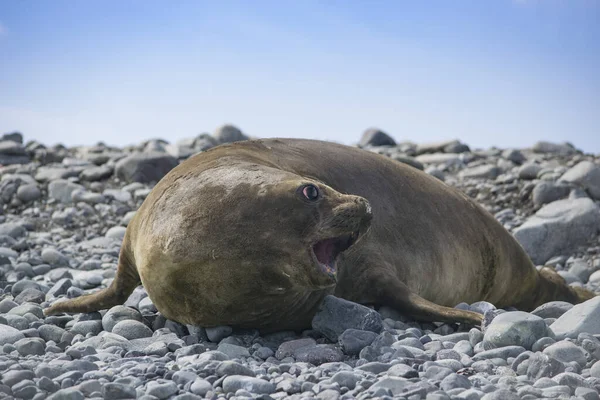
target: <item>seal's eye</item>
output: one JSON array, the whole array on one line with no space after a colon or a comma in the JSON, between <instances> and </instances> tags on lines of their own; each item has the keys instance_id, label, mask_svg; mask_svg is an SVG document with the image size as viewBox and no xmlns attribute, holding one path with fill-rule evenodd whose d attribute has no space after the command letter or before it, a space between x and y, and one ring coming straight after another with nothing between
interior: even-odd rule
<instances>
[{"instance_id":1,"label":"seal's eye","mask_svg":"<svg viewBox=\"0 0 600 400\"><path fill-rule=\"evenodd\" d=\"M310 184L305 186L302 190L302 193L307 200L313 201L317 200L319 196L319 192L317 187L313 185Z\"/></svg>"}]
</instances>

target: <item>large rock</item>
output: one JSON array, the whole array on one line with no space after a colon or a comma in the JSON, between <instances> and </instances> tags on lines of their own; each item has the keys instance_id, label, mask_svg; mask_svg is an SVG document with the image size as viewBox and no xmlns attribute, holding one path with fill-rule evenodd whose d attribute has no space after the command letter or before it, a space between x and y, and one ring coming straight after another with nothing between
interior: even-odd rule
<instances>
[{"instance_id":1,"label":"large rock","mask_svg":"<svg viewBox=\"0 0 600 400\"><path fill-rule=\"evenodd\" d=\"M112 330L119 322L127 320L131 320L139 322L142 322L142 317L140 313L135 309L125 306L119 305L113 307L106 312L102 319L102 325L105 331L112 332Z\"/></svg>"},{"instance_id":2,"label":"large rock","mask_svg":"<svg viewBox=\"0 0 600 400\"><path fill-rule=\"evenodd\" d=\"M167 145L167 152L175 157L179 159L185 159L197 153L205 151L220 144L219 141L210 135L205 133L193 138L182 139L173 145Z\"/></svg>"},{"instance_id":3,"label":"large rock","mask_svg":"<svg viewBox=\"0 0 600 400\"><path fill-rule=\"evenodd\" d=\"M111 167L103 165L104 166L96 166L84 169L80 175L81 180L92 182L104 180L108 178L113 174L113 170Z\"/></svg>"},{"instance_id":4,"label":"large rock","mask_svg":"<svg viewBox=\"0 0 600 400\"><path fill-rule=\"evenodd\" d=\"M519 241L534 263L542 264L553 256L567 253L596 235L600 229L600 208L589 198L559 200L546 205L539 210L522 225L514 231L514 237Z\"/></svg>"},{"instance_id":5,"label":"large rock","mask_svg":"<svg viewBox=\"0 0 600 400\"><path fill-rule=\"evenodd\" d=\"M17 239L23 236L27 233L27 230L22 224L13 222L8 222L4 223L0 223L0 236L8 236Z\"/></svg>"},{"instance_id":6,"label":"large rock","mask_svg":"<svg viewBox=\"0 0 600 400\"><path fill-rule=\"evenodd\" d=\"M581 367L585 366L587 361L585 353L583 349L575 344L569 341L560 341L549 346L544 349L543 353L563 363L577 362Z\"/></svg>"},{"instance_id":7,"label":"large rock","mask_svg":"<svg viewBox=\"0 0 600 400\"><path fill-rule=\"evenodd\" d=\"M539 141L533 146L532 150L537 153L548 153L560 155L570 155L576 153L577 151L573 146L567 143L560 143L560 144L544 141Z\"/></svg>"},{"instance_id":8,"label":"large rock","mask_svg":"<svg viewBox=\"0 0 600 400\"><path fill-rule=\"evenodd\" d=\"M13 344L18 341L25 338L24 334L18 330L12 327L6 325L0 324L0 346L7 344Z\"/></svg>"},{"instance_id":9,"label":"large rock","mask_svg":"<svg viewBox=\"0 0 600 400\"><path fill-rule=\"evenodd\" d=\"M576 305L557 319L550 327L555 334L557 339L572 338L576 338L581 333L600 334L600 295L587 301Z\"/></svg>"},{"instance_id":10,"label":"large rock","mask_svg":"<svg viewBox=\"0 0 600 400\"><path fill-rule=\"evenodd\" d=\"M546 354L540 352L536 352L529 358L529 362L527 370L527 375L530 379L537 380L544 377L550 378L564 372L565 368L564 364Z\"/></svg>"},{"instance_id":11,"label":"large rock","mask_svg":"<svg viewBox=\"0 0 600 400\"><path fill-rule=\"evenodd\" d=\"M456 154L436 153L426 154L420 155L414 158L419 162L425 164L436 164L457 165L463 163L461 159L460 155Z\"/></svg>"},{"instance_id":12,"label":"large rock","mask_svg":"<svg viewBox=\"0 0 600 400\"><path fill-rule=\"evenodd\" d=\"M507 149L502 152L502 157L518 165L522 165L527 159L523 154L521 151L514 149Z\"/></svg>"},{"instance_id":13,"label":"large rock","mask_svg":"<svg viewBox=\"0 0 600 400\"><path fill-rule=\"evenodd\" d=\"M539 165L532 162L531 162L523 164L518 170L517 173L519 178L521 179L528 180L532 180L537 178L538 173L542 170L542 166Z\"/></svg>"},{"instance_id":14,"label":"large rock","mask_svg":"<svg viewBox=\"0 0 600 400\"><path fill-rule=\"evenodd\" d=\"M367 307L353 302L329 295L324 300L320 306L312 321L312 327L333 342L337 341L339 336L347 329L355 329L369 331L379 333L383 328L383 324L381 316L378 312Z\"/></svg>"},{"instance_id":15,"label":"large rock","mask_svg":"<svg viewBox=\"0 0 600 400\"><path fill-rule=\"evenodd\" d=\"M539 306L530 313L542 318L558 318L574 306L570 303L562 301L553 301L546 303Z\"/></svg>"},{"instance_id":16,"label":"large rock","mask_svg":"<svg viewBox=\"0 0 600 400\"><path fill-rule=\"evenodd\" d=\"M22 144L12 140L0 140L0 165L20 164L24 164L29 162L30 160L29 156L26 154L25 149Z\"/></svg>"},{"instance_id":17,"label":"large rock","mask_svg":"<svg viewBox=\"0 0 600 400\"><path fill-rule=\"evenodd\" d=\"M62 179L65 179L78 176L81 171L73 168L57 167L51 167L43 166L37 169L35 176L35 180L42 182L51 181Z\"/></svg>"},{"instance_id":18,"label":"large rock","mask_svg":"<svg viewBox=\"0 0 600 400\"><path fill-rule=\"evenodd\" d=\"M248 136L244 135L240 129L230 124L226 124L218 128L217 128L214 134L214 138L221 143L230 143L240 141L248 140Z\"/></svg>"},{"instance_id":19,"label":"large rock","mask_svg":"<svg viewBox=\"0 0 600 400\"><path fill-rule=\"evenodd\" d=\"M348 329L339 336L339 342L342 348L346 354L351 355L358 355L362 349L369 345L377 338L377 334L373 332L369 331L360 330L354 329Z\"/></svg>"},{"instance_id":20,"label":"large rock","mask_svg":"<svg viewBox=\"0 0 600 400\"><path fill-rule=\"evenodd\" d=\"M592 265L588 265L587 261L583 259L575 259L567 271L577 277L580 281L585 283L589 280L591 275L600 269L600 263L596 266Z\"/></svg>"},{"instance_id":21,"label":"large rock","mask_svg":"<svg viewBox=\"0 0 600 400\"><path fill-rule=\"evenodd\" d=\"M438 153L442 152L449 153L460 153L469 151L469 147L463 144L458 140L448 140L444 141L419 144L417 147L416 152L419 156L421 154L432 153Z\"/></svg>"},{"instance_id":22,"label":"large rock","mask_svg":"<svg viewBox=\"0 0 600 400\"><path fill-rule=\"evenodd\" d=\"M488 164L482 165L465 169L459 173L459 177L466 179L494 179L501 173L501 169L494 165Z\"/></svg>"},{"instance_id":23,"label":"large rock","mask_svg":"<svg viewBox=\"0 0 600 400\"><path fill-rule=\"evenodd\" d=\"M484 337L484 342L494 347L517 346L521 346L529 350L537 340L548 335L547 327L544 318L521 311L516 311L512 312L507 312L496 316L492 322L486 330Z\"/></svg>"},{"instance_id":24,"label":"large rock","mask_svg":"<svg viewBox=\"0 0 600 400\"><path fill-rule=\"evenodd\" d=\"M600 165L594 163L590 161L582 161L563 174L559 180L560 181L573 183L582 186L589 193L591 197L597 200L600 200Z\"/></svg>"},{"instance_id":25,"label":"large rock","mask_svg":"<svg viewBox=\"0 0 600 400\"><path fill-rule=\"evenodd\" d=\"M115 173L119 179L129 182L133 182L148 183L157 182L161 179L172 169L178 165L177 159L170 155L163 153L154 153L135 153L118 161L115 168Z\"/></svg>"},{"instance_id":26,"label":"large rock","mask_svg":"<svg viewBox=\"0 0 600 400\"><path fill-rule=\"evenodd\" d=\"M48 193L49 197L58 201L65 204L73 203L72 195L75 191L84 190L86 189L83 186L63 179L59 179L51 182L48 186Z\"/></svg>"},{"instance_id":27,"label":"large rock","mask_svg":"<svg viewBox=\"0 0 600 400\"><path fill-rule=\"evenodd\" d=\"M539 206L553 202L568 197L571 189L568 185L547 181L540 181L534 188L532 192L532 198L534 205Z\"/></svg>"},{"instance_id":28,"label":"large rock","mask_svg":"<svg viewBox=\"0 0 600 400\"><path fill-rule=\"evenodd\" d=\"M3 134L0 138L0 141L12 141L21 144L23 144L23 137L22 133L21 133L17 131L8 133Z\"/></svg>"},{"instance_id":29,"label":"large rock","mask_svg":"<svg viewBox=\"0 0 600 400\"><path fill-rule=\"evenodd\" d=\"M395 146L396 144L395 140L391 136L384 132L378 129L374 128L370 128L365 131L362 136L359 142L359 146L363 147L370 146Z\"/></svg>"}]
</instances>

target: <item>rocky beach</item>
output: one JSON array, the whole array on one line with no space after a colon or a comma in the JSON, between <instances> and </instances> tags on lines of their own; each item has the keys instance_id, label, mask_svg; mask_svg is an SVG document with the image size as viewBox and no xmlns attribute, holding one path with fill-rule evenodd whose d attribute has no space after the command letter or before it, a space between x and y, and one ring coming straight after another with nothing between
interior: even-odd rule
<instances>
[{"instance_id":1,"label":"rocky beach","mask_svg":"<svg viewBox=\"0 0 600 400\"><path fill-rule=\"evenodd\" d=\"M156 182L181 161L220 144L249 139L239 128L226 124L213 132L172 143L158 138L121 148L100 143L77 147L51 146L30 139L17 132L0 136L0 399L166 399L189 400L204 398L311 399L335 400L383 398L443 400L448 399L600 399L600 296L578 305L558 301L545 304L530 312L513 309L502 310L487 302L455 305L485 315L482 329L450 324L418 323L389 308L373 309L330 296L324 301L309 330L261 335L255 331L239 331L227 326L207 328L188 326L167 319L158 312L142 287L138 287L124 305L88 314L44 316L43 309L61 298L73 298L108 286L115 275L120 246L128 223ZM369 128L355 145L417 168L458 189L484 206L521 244L537 266L552 265L570 285L581 286L600 294L600 154L590 154L568 143L537 142L531 148L475 149L457 139L434 143L404 142L400 136Z\"/></svg>"}]
</instances>

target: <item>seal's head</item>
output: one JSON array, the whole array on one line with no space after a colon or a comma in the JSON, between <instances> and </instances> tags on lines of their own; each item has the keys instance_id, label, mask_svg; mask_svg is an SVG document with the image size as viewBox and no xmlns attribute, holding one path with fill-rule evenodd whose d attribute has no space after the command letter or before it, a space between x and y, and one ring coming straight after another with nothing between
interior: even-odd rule
<instances>
[{"instance_id":1,"label":"seal's head","mask_svg":"<svg viewBox=\"0 0 600 400\"><path fill-rule=\"evenodd\" d=\"M302 179L289 182L297 187L292 195L299 204L295 205L297 215L305 215L305 229L300 232L299 242L301 247L309 256L303 259L299 254L296 262L299 267L303 267L306 276L312 278L307 282L308 286L325 287L334 285L337 277L337 259L340 254L351 247L368 229L372 217L370 205L367 200L361 197L349 195L342 195L326 185L318 182Z\"/></svg>"},{"instance_id":2,"label":"seal's head","mask_svg":"<svg viewBox=\"0 0 600 400\"><path fill-rule=\"evenodd\" d=\"M229 166L224 160L220 166L206 170L198 175L188 175L172 182L153 202L152 222L141 222L140 233L151 233L152 244L136 250L136 259L147 258L139 264L140 274L150 296L163 314L202 315L199 321L192 321L209 326L212 319L223 321L223 315L236 314L232 319L239 323L245 316L249 325L256 324L246 307L267 312L269 308L265 301L274 302L269 296L283 296L293 293L306 293L334 286L336 282L338 256L356 242L367 230L371 221L371 208L367 200L361 197L342 194L321 182L278 169L253 164ZM171 294L155 295L166 289L177 291L177 296ZM176 312L183 307L196 307L195 312ZM186 297L192 296L188 305L181 301L182 294ZM160 268L145 268L144 265L164 265ZM161 276L149 276L157 273Z\"/></svg>"}]
</instances>

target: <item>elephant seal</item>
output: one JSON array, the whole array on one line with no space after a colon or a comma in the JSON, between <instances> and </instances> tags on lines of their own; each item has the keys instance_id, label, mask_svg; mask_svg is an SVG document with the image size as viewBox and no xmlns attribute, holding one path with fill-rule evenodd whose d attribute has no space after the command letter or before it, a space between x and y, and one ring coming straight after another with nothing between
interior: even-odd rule
<instances>
[{"instance_id":1,"label":"elephant seal","mask_svg":"<svg viewBox=\"0 0 600 400\"><path fill-rule=\"evenodd\" d=\"M488 301L500 307L513 306L528 311L548 301L561 300L576 303L592 297L593 293L569 287L557 273L547 267L538 272L518 242L486 210L463 193L410 166L358 148L328 142L296 139L271 139L239 142L219 146L194 156L172 169L153 189L128 226L121 249L116 277L107 289L75 299L55 303L45 313L96 311L124 303L135 287L143 283L151 300L165 317L186 324L205 326L228 325L265 331L308 328L315 313L325 296L331 294L362 304L386 305L419 320L480 325L482 315L450 307L462 302Z\"/></svg>"}]
</instances>

